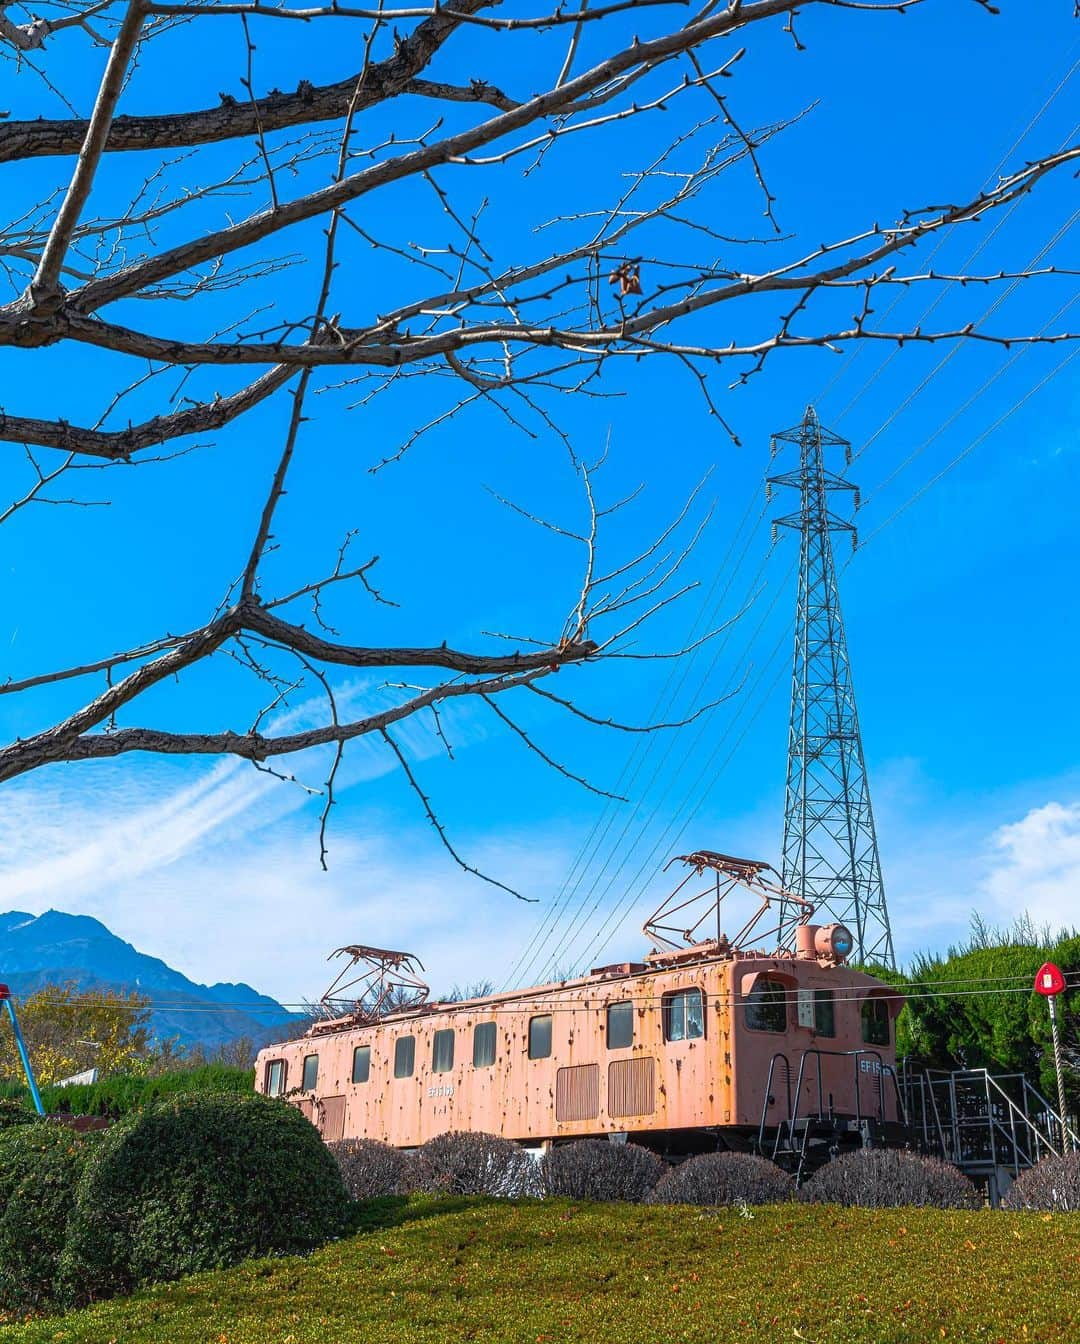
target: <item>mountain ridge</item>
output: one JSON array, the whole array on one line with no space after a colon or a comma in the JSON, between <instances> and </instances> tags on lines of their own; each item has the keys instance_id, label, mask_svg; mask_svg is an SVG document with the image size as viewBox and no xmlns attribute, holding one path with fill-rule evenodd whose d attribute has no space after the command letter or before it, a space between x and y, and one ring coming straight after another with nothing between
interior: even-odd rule
<instances>
[{"instance_id":1,"label":"mountain ridge","mask_svg":"<svg viewBox=\"0 0 1080 1344\"><path fill-rule=\"evenodd\" d=\"M23 997L48 984L75 984L79 989L142 993L151 999L151 1028L158 1039L176 1038L185 1046L200 1044L213 1048L246 1035L260 1041L271 1038L297 1018L274 999L241 982L197 983L159 958L138 950L94 917L50 909L37 916L21 911L0 912L0 980L8 984L15 996Z\"/></svg>"}]
</instances>

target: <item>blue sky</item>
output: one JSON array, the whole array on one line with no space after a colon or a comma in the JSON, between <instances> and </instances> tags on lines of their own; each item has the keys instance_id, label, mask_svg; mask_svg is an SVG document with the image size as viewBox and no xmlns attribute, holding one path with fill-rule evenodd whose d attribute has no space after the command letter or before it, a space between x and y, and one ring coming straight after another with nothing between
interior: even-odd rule
<instances>
[{"instance_id":1,"label":"blue sky","mask_svg":"<svg viewBox=\"0 0 1080 1344\"><path fill-rule=\"evenodd\" d=\"M721 707L678 733L634 740L531 706L521 715L552 755L631 800L615 808L542 767L481 705L458 709L447 719L457 758L450 763L426 723L411 726L407 747L460 851L537 902L527 906L456 872L390 761L373 743L351 748L331 829L330 873L318 868L318 802L237 762L166 762L130 757L118 764L61 767L7 784L0 805L2 906L86 912L198 979L244 979L291 1002L320 991L329 949L355 940L416 949L437 986L484 976L501 983L555 899L577 914L534 966L636 953L640 920L666 891L661 865L683 848L706 847L776 859L782 820L795 539L772 548L763 492L770 433L797 422L807 401L861 453L850 474L863 488L862 547L842 574L843 601L890 906L901 955L962 936L974 906L996 921L1024 910L1059 923L1072 919L1080 867L1080 734L1077 729L1077 367L1065 347L872 347L837 355L818 350L777 356L744 387L727 390L737 370L722 368L710 384L742 447L725 438L684 371L659 360L613 369L605 400L562 399L554 412L582 455L611 450L601 479L610 499L646 483L610 541L617 558L645 545L710 469L690 525L714 510L685 573L701 585L648 629L648 647L666 649L745 610L733 628L686 663L628 662L551 679L591 710L640 722L669 700L676 714L741 685ZM762 151L782 226L807 243L848 234L910 206L971 197L991 174L1075 139L1076 76L1039 112L1080 57L1080 36L1062 6L1032 23L1029 7L1008 2L995 20L974 4L929 4L901 18L805 12L798 54L780 29L756 35L727 92L747 125L814 109ZM421 440L399 464L374 476L367 470L446 404L443 381L432 379L350 410L356 389L324 390L302 444L267 581L284 590L330 564L345 530L358 528L357 553L381 554L380 584L401 607L373 609L359 593L338 594L331 616L356 641L483 643L483 630L550 633L569 605L577 560L565 545L500 509L485 486L539 511L581 512L565 453L529 416L524 433L481 406ZM0 530L5 676L77 661L204 620L239 567L289 410L280 395L197 453L164 465L86 473L81 497L112 499L108 508L28 508ZM526 250L547 196L585 208L661 143L668 129L645 122L555 155L547 177L508 172L461 184L466 201L491 192L491 239L505 258ZM933 266L991 271L1038 264L1076 265L1074 178L1050 179L1001 223L993 217L946 236ZM64 348L2 354L5 410L93 420L127 366ZM246 726L266 694L221 664L157 695L128 722L213 729ZM986 323L993 331L1039 331L1076 293L1076 279L1053 277L1015 287ZM207 103L236 84L241 38L229 30L229 45L195 54L183 32L165 50ZM430 202L404 194L364 218L370 229L436 244L447 232ZM760 201L740 168L704 206L713 227L760 228ZM0 701L0 726L8 738L35 730L73 705L69 691ZM97 57L59 42L50 74L85 108ZM128 111L172 107L176 84L151 56L129 91ZM274 31L259 39L258 83L293 87L292 39ZM8 74L2 101L14 116L61 115L40 82ZM1005 288L948 290L930 322L978 317ZM377 302L403 277L356 248L348 275ZM56 177L55 161L4 168L6 185L30 202ZM719 344L767 318L719 311L695 320L698 336ZM314 80L345 74L333 43L311 44L304 70ZM552 50L538 41L504 84L531 90ZM303 264L283 273L272 295L283 309L311 289ZM133 163L109 163L102 207L132 190ZM231 156L211 149L173 171L197 184ZM6 449L1 480L7 498L26 488L18 447ZM366 706L383 694L372 680L339 678L350 703ZM888 321L915 323L933 296L914 288ZM160 410L166 377L131 400L138 414ZM241 317L245 302L227 292L210 309L216 321ZM314 689L295 697L292 721L307 722L318 710ZM297 773L318 785L326 761L300 760ZM317 234L300 232L280 249L312 250ZM1078 303L1053 328L1080 326Z\"/></svg>"}]
</instances>

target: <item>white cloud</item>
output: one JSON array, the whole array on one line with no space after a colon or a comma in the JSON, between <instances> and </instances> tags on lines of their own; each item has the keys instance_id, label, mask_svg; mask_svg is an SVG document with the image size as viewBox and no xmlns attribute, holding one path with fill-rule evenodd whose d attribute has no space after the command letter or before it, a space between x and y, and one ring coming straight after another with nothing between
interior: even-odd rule
<instances>
[{"instance_id":1,"label":"white cloud","mask_svg":"<svg viewBox=\"0 0 1080 1344\"><path fill-rule=\"evenodd\" d=\"M1021 820L999 827L991 838L991 870L980 883L980 909L985 911L991 922L1006 923L1027 912L1037 925L1070 926L1080 923L1080 801L1061 803L1055 801L1030 810Z\"/></svg>"}]
</instances>

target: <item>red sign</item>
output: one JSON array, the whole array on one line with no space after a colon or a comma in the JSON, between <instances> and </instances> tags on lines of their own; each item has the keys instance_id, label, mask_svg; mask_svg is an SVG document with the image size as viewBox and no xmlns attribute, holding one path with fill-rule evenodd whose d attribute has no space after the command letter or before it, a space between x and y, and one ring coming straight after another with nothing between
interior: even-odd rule
<instances>
[{"instance_id":1,"label":"red sign","mask_svg":"<svg viewBox=\"0 0 1080 1344\"><path fill-rule=\"evenodd\" d=\"M1045 997L1053 997L1063 992L1066 987L1065 977L1059 967L1047 961L1036 974L1034 990Z\"/></svg>"}]
</instances>

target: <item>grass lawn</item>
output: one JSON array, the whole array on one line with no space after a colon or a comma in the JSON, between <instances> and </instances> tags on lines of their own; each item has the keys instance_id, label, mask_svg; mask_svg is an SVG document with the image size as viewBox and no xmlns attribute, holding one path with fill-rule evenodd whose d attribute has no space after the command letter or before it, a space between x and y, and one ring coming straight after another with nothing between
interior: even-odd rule
<instances>
[{"instance_id":1,"label":"grass lawn","mask_svg":"<svg viewBox=\"0 0 1080 1344\"><path fill-rule=\"evenodd\" d=\"M450 1200L408 1204L385 1200L368 1215L368 1228L305 1259L265 1260L155 1288L78 1313L0 1328L1 1344L381 1344L479 1341L485 1344L665 1344L669 1341L732 1344L810 1341L814 1344L933 1344L940 1340L1003 1344L1077 1344L1080 1339L1080 1216L915 1210L869 1211L795 1205L758 1208L747 1218L732 1210Z\"/></svg>"}]
</instances>

